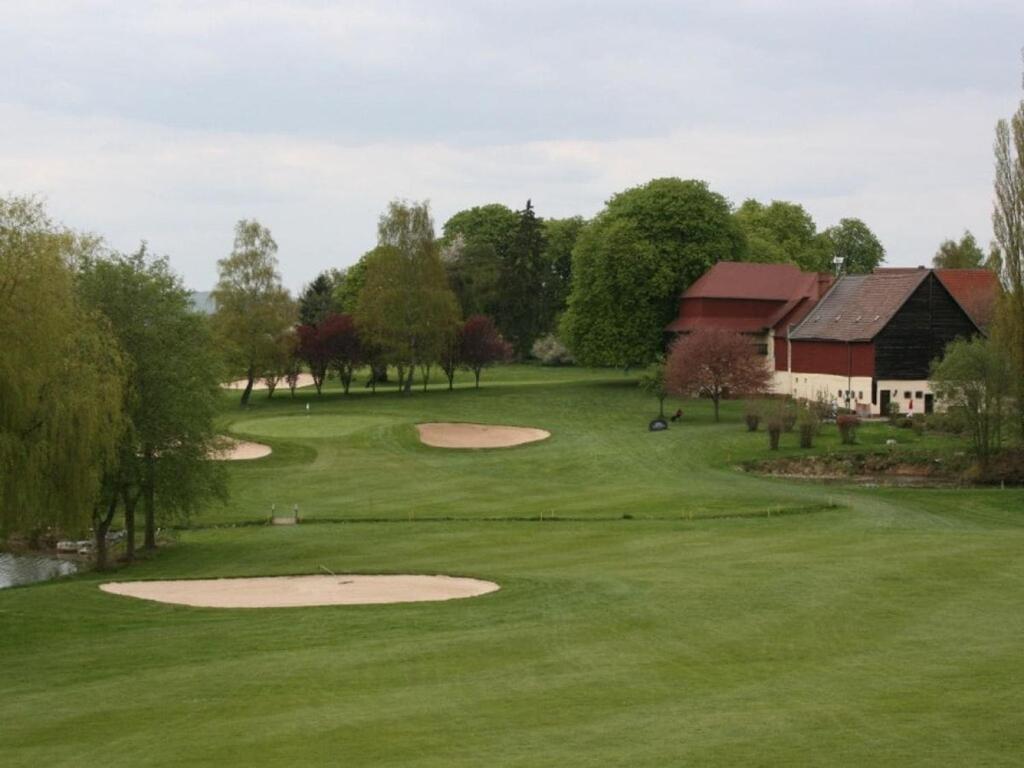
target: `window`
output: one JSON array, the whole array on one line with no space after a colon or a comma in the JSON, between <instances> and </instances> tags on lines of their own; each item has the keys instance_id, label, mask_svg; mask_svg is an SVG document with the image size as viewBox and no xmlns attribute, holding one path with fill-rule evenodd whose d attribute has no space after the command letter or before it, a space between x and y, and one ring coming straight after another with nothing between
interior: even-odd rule
<instances>
[{"instance_id":1,"label":"window","mask_svg":"<svg viewBox=\"0 0 1024 768\"><path fill-rule=\"evenodd\" d=\"M904 391L904 399L911 399L911 394L913 394L909 391Z\"/></svg>"},{"instance_id":2,"label":"window","mask_svg":"<svg viewBox=\"0 0 1024 768\"><path fill-rule=\"evenodd\" d=\"M857 395L857 399L859 400L863 400L863 393L862 391L858 391Z\"/></svg>"},{"instance_id":3,"label":"window","mask_svg":"<svg viewBox=\"0 0 1024 768\"><path fill-rule=\"evenodd\" d=\"M768 352L768 345L765 343L754 344L757 355L767 356Z\"/></svg>"},{"instance_id":4,"label":"window","mask_svg":"<svg viewBox=\"0 0 1024 768\"><path fill-rule=\"evenodd\" d=\"M923 397L923 393L922 391L919 391L915 392L915 398L918 399L922 399Z\"/></svg>"}]
</instances>

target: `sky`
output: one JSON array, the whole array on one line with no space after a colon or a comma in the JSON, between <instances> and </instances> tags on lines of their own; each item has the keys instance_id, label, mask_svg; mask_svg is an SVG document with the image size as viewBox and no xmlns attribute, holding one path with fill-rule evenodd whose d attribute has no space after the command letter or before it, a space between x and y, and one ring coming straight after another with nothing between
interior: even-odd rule
<instances>
[{"instance_id":1,"label":"sky","mask_svg":"<svg viewBox=\"0 0 1024 768\"><path fill-rule=\"evenodd\" d=\"M0 194L38 195L62 224L103 235L112 248L128 251L144 240L199 291L216 282L216 261L230 252L235 221L254 217L273 230L285 285L296 291L324 268L348 266L375 244L377 220L391 199L430 200L437 228L457 210L498 201L519 210L529 197L542 217L592 216L618 191L664 176L702 179L737 206L747 198L800 202L823 230L843 217L861 217L884 242L889 265L928 264L940 242L970 229L985 244L991 236L994 125L1023 99L1024 2L783 2L445 2L306 2L301 0L82 2L0 0Z\"/></svg>"}]
</instances>

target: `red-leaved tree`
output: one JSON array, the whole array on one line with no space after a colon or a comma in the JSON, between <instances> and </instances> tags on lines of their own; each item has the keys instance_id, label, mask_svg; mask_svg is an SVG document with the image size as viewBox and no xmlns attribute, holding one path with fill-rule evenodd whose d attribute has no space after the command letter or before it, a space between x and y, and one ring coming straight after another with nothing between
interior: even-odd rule
<instances>
[{"instance_id":1,"label":"red-leaved tree","mask_svg":"<svg viewBox=\"0 0 1024 768\"><path fill-rule=\"evenodd\" d=\"M326 316L320 324L320 335L329 360L329 365L337 373L345 394L348 394L355 371L363 362L363 350L353 316L346 314L332 314Z\"/></svg>"},{"instance_id":2,"label":"red-leaved tree","mask_svg":"<svg viewBox=\"0 0 1024 768\"><path fill-rule=\"evenodd\" d=\"M767 391L771 375L764 357L759 355L749 339L738 333L718 328L708 328L695 331L681 338L672 346L666 365L666 384L672 393L687 396L698 395L710 398L714 405L715 420L719 422L719 402L725 396L749 396Z\"/></svg>"},{"instance_id":3,"label":"red-leaved tree","mask_svg":"<svg viewBox=\"0 0 1024 768\"><path fill-rule=\"evenodd\" d=\"M320 394L330 361L329 351L324 343L319 326L310 324L301 324L296 327L296 332L298 337L297 354L309 367L318 395Z\"/></svg>"},{"instance_id":4,"label":"red-leaved tree","mask_svg":"<svg viewBox=\"0 0 1024 768\"><path fill-rule=\"evenodd\" d=\"M497 362L508 360L512 354L512 346L502 338L490 316L476 315L467 319L460 331L459 357L462 365L474 372L476 385L478 389L482 369Z\"/></svg>"}]
</instances>

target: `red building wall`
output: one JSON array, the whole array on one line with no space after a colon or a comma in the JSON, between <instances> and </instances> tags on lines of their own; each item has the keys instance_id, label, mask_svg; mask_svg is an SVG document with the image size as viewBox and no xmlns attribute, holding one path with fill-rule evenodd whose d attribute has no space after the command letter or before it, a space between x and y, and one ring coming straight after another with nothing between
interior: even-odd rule
<instances>
[{"instance_id":1,"label":"red building wall","mask_svg":"<svg viewBox=\"0 0 1024 768\"><path fill-rule=\"evenodd\" d=\"M680 304L679 317L734 318L764 318L767 322L783 303L778 301L708 298L684 298Z\"/></svg>"},{"instance_id":2,"label":"red building wall","mask_svg":"<svg viewBox=\"0 0 1024 768\"><path fill-rule=\"evenodd\" d=\"M874 376L875 366L874 345L869 342L855 342L851 343L820 341L792 341L792 372L861 376ZM776 355L780 354L776 346ZM785 349L782 354L785 361Z\"/></svg>"}]
</instances>

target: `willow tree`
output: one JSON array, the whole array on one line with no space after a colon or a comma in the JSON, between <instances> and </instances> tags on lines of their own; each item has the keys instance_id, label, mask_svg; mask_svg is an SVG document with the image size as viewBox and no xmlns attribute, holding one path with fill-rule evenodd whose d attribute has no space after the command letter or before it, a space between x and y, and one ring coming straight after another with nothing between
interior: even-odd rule
<instances>
[{"instance_id":1,"label":"willow tree","mask_svg":"<svg viewBox=\"0 0 1024 768\"><path fill-rule=\"evenodd\" d=\"M135 254L83 258L78 267L78 290L84 302L106 318L130 365L126 414L129 427L124 432L117 462L109 469L105 483L116 504L119 498L124 508L128 560L134 556L136 507L142 501L145 523L145 547L156 548L156 519L158 505L163 517L194 511L207 497L224 494L223 466L207 458L216 449L218 440L214 426L221 370L206 321L193 311L188 292L163 258L149 258L144 244Z\"/></svg>"},{"instance_id":2,"label":"willow tree","mask_svg":"<svg viewBox=\"0 0 1024 768\"><path fill-rule=\"evenodd\" d=\"M1009 350L1014 364L1016 387L1016 418L1020 438L1024 441L1024 99L1009 120L1001 120L997 123L995 147L995 208L993 214L993 226L1001 263L1001 277L1005 291L997 316L995 333L1003 349Z\"/></svg>"},{"instance_id":3,"label":"willow tree","mask_svg":"<svg viewBox=\"0 0 1024 768\"><path fill-rule=\"evenodd\" d=\"M282 332L294 323L296 309L277 272L277 245L268 229L255 220L241 220L236 224L234 245L231 254L218 262L219 280L212 294L218 308L212 320L230 368L247 381L240 400L242 405L247 404L255 381L276 364L280 348Z\"/></svg>"},{"instance_id":4,"label":"willow tree","mask_svg":"<svg viewBox=\"0 0 1024 768\"><path fill-rule=\"evenodd\" d=\"M435 238L433 224L427 203L411 204L395 201L380 219L378 231L378 247L365 256L365 281L358 298L355 315L357 328L369 346L381 348L388 362L399 368L400 386L410 391L415 366L427 366L439 360L446 345L456 330L459 317L458 303L448 283Z\"/></svg>"},{"instance_id":5,"label":"willow tree","mask_svg":"<svg viewBox=\"0 0 1024 768\"><path fill-rule=\"evenodd\" d=\"M87 527L100 503L102 477L114 460L123 428L124 364L121 352L106 323L81 305L74 288L72 264L82 253L97 247L95 242L54 226L37 201L17 197L0 199L0 436L0 533L36 533L48 527L79 534Z\"/></svg>"}]
</instances>

